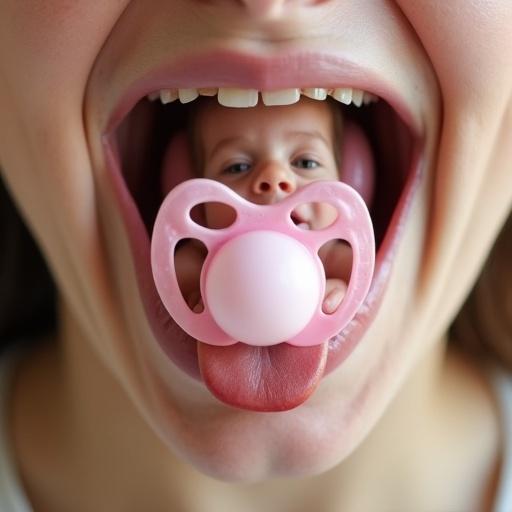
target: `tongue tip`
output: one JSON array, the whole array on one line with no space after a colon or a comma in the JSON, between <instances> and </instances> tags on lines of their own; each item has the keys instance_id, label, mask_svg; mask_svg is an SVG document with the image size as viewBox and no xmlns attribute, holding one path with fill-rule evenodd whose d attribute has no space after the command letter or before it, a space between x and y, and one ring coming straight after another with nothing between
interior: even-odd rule
<instances>
[{"instance_id":1,"label":"tongue tip","mask_svg":"<svg viewBox=\"0 0 512 512\"><path fill-rule=\"evenodd\" d=\"M218 389L212 383L205 380L205 383L211 393L219 400L225 404L235 408L255 412L285 412L296 408L303 404L311 395L317 387L318 382L309 388L301 395L294 395L288 399L281 397L277 400L273 398L264 399L259 397L255 399L244 394L237 395L232 393L223 393L222 388Z\"/></svg>"},{"instance_id":2,"label":"tongue tip","mask_svg":"<svg viewBox=\"0 0 512 512\"><path fill-rule=\"evenodd\" d=\"M327 358L328 342L310 347L295 347L284 343L271 347L253 347L240 343L227 347L217 347L198 342L198 356L201 373L204 383L213 395L222 402L235 408L258 412L281 412L293 409L304 403L317 388L323 375Z\"/></svg>"}]
</instances>

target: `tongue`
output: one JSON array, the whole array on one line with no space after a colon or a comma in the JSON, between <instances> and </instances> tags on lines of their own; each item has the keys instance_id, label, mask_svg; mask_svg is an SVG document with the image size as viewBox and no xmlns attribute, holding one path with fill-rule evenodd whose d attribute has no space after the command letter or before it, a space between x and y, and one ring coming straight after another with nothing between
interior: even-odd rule
<instances>
[{"instance_id":1,"label":"tongue","mask_svg":"<svg viewBox=\"0 0 512 512\"><path fill-rule=\"evenodd\" d=\"M214 346L199 342L198 347L199 366L204 382L213 395L223 402L235 407L262 412L289 410L302 404L315 390L323 374L327 358L328 342L310 347L297 347L284 343L266 347L257 347L239 343L225 347Z\"/></svg>"}]
</instances>

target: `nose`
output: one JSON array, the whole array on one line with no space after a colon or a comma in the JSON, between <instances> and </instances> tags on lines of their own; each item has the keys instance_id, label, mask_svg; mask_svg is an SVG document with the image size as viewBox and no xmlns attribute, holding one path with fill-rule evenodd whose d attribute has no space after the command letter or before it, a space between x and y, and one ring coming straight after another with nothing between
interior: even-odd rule
<instances>
[{"instance_id":1,"label":"nose","mask_svg":"<svg viewBox=\"0 0 512 512\"><path fill-rule=\"evenodd\" d=\"M286 0L241 0L241 3L247 10L251 15L266 17L272 17L281 15L285 3L287 3Z\"/></svg>"},{"instance_id":2,"label":"nose","mask_svg":"<svg viewBox=\"0 0 512 512\"><path fill-rule=\"evenodd\" d=\"M294 10L300 7L304 7L313 6L324 2L326 0L239 0L239 3L243 5L250 14L255 17L266 18L277 18L282 17L287 14L292 14Z\"/></svg>"},{"instance_id":3,"label":"nose","mask_svg":"<svg viewBox=\"0 0 512 512\"><path fill-rule=\"evenodd\" d=\"M267 162L262 164L258 172L255 173L255 178L252 184L252 192L264 202L276 200L279 200L296 191L296 180L294 175L291 171L281 164L277 162Z\"/></svg>"}]
</instances>

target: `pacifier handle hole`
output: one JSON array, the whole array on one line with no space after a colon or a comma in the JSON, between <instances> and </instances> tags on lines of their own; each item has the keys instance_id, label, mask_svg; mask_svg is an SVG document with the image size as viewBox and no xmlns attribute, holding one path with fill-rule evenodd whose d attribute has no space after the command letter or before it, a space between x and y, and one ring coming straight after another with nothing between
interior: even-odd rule
<instances>
[{"instance_id":1,"label":"pacifier handle hole","mask_svg":"<svg viewBox=\"0 0 512 512\"><path fill-rule=\"evenodd\" d=\"M208 251L204 243L194 238L187 238L179 241L176 245L174 252L174 265L179 289L184 300L191 312L196 313L201 313L204 309L204 302L201 294L200 285L200 279L202 268L208 254Z\"/></svg>"},{"instance_id":2,"label":"pacifier handle hole","mask_svg":"<svg viewBox=\"0 0 512 512\"><path fill-rule=\"evenodd\" d=\"M331 204L327 202L310 202L308 203L302 203L294 207L290 213L290 217L294 225L300 229L318 231L328 228L334 224L338 218L339 214L337 209Z\"/></svg>"},{"instance_id":3,"label":"pacifier handle hole","mask_svg":"<svg viewBox=\"0 0 512 512\"><path fill-rule=\"evenodd\" d=\"M326 278L326 286L322 304L322 309L324 313L329 314L335 313L342 303L349 284L352 270L353 258L353 253L351 245L347 241L340 239L332 239L323 244L318 251L318 255L323 265Z\"/></svg>"},{"instance_id":4,"label":"pacifier handle hole","mask_svg":"<svg viewBox=\"0 0 512 512\"><path fill-rule=\"evenodd\" d=\"M234 224L237 218L237 212L233 207L225 203L217 202L204 202L196 205L190 210L190 217L193 222L203 227L214 230L227 228Z\"/></svg>"}]
</instances>

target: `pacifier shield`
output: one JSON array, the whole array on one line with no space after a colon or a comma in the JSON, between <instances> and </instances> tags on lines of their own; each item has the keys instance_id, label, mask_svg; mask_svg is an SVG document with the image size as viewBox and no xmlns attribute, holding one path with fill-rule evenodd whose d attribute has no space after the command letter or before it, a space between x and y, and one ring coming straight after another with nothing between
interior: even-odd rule
<instances>
[{"instance_id":1,"label":"pacifier shield","mask_svg":"<svg viewBox=\"0 0 512 512\"><path fill-rule=\"evenodd\" d=\"M196 179L178 185L166 197L157 216L152 236L152 266L155 284L165 306L174 319L194 338L213 345L226 346L242 341L259 347L285 342L298 346L320 345L338 333L350 322L363 302L369 289L373 273L375 248L371 219L364 202L353 188L338 182L318 181L303 187L280 202L264 205L251 203L221 183L212 180ZM333 314L324 314L321 304L326 284L324 269L318 254L321 247L330 240L346 240L353 252L351 275L343 302ZM196 314L190 311L179 289L173 255L178 242L184 239L196 239L205 245L208 254L201 270L200 285L205 311ZM331 205L338 211L338 217L328 226L319 230L305 230L293 224L291 213L298 204L323 201ZM231 226L221 229L212 229L196 224L189 215L195 204L217 201L232 207L236 212L236 220ZM208 277L212 269L216 271L215 278ZM245 290L243 280L249 281ZM250 248L244 249L246 241Z\"/></svg>"}]
</instances>

